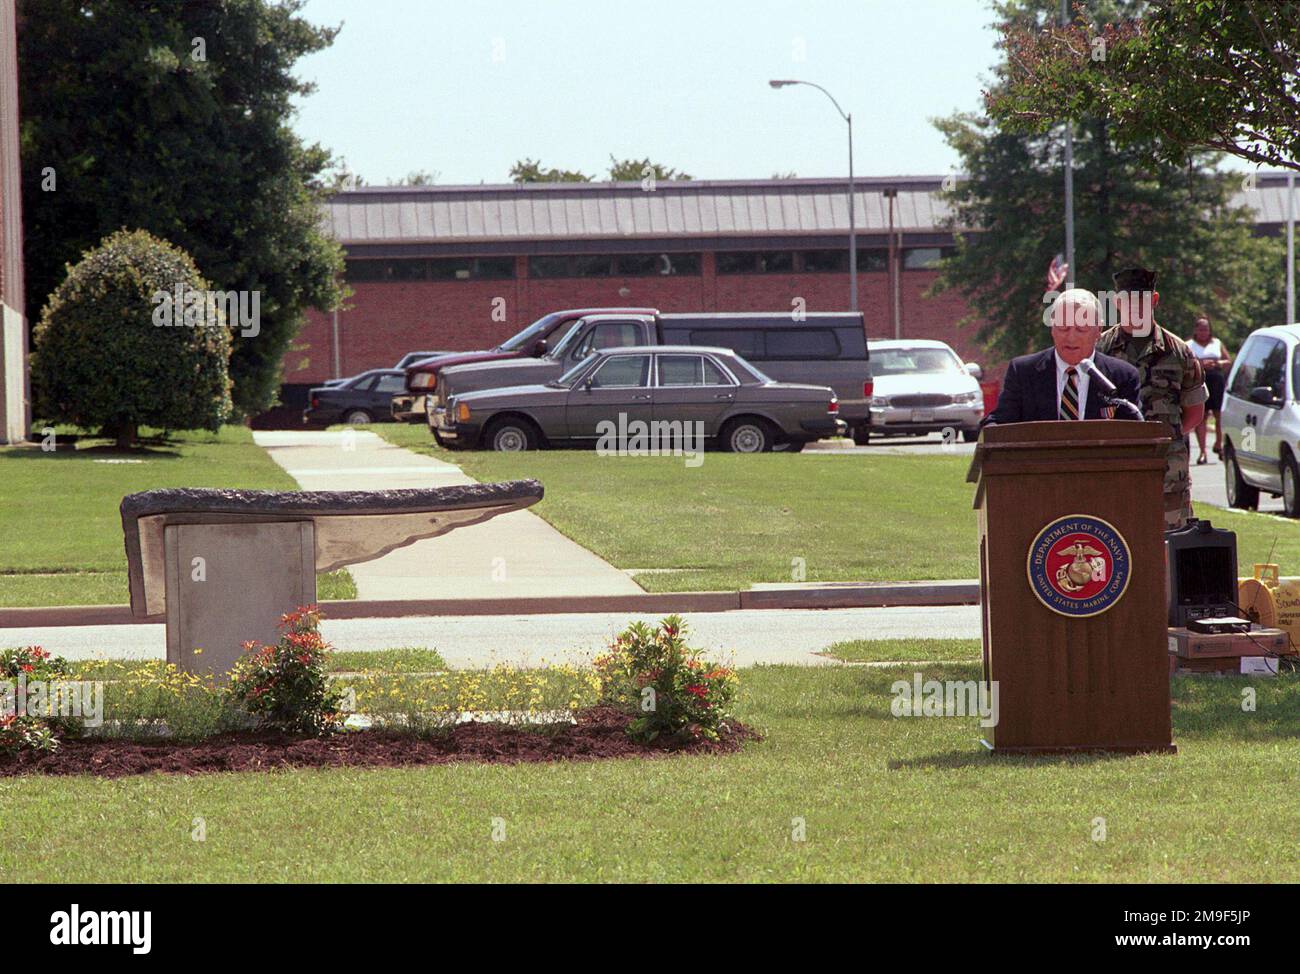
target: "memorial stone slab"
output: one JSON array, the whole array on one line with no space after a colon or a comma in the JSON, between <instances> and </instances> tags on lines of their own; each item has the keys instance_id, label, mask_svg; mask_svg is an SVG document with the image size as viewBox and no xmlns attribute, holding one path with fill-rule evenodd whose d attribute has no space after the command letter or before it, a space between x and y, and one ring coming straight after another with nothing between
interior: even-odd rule
<instances>
[{"instance_id":1,"label":"memorial stone slab","mask_svg":"<svg viewBox=\"0 0 1300 974\"><path fill-rule=\"evenodd\" d=\"M280 615L316 601L316 574L382 556L391 550L535 504L543 495L543 486L534 480L501 483L376 491L304 491L286 492L200 488L159 489L128 495L121 504L132 612L137 616L166 616L168 660L188 671L224 676L238 658L245 640L275 643ZM456 567L430 565L430 575Z\"/></svg>"}]
</instances>

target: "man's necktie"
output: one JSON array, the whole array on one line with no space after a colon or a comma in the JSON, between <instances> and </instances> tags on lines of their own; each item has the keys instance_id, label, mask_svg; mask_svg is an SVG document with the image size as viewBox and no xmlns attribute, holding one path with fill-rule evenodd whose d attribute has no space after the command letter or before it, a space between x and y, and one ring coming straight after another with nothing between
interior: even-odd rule
<instances>
[{"instance_id":1,"label":"man's necktie","mask_svg":"<svg viewBox=\"0 0 1300 974\"><path fill-rule=\"evenodd\" d=\"M1060 420L1075 420L1079 418L1078 397L1078 382L1077 371L1073 366L1066 370L1066 378L1062 393L1059 412Z\"/></svg>"}]
</instances>

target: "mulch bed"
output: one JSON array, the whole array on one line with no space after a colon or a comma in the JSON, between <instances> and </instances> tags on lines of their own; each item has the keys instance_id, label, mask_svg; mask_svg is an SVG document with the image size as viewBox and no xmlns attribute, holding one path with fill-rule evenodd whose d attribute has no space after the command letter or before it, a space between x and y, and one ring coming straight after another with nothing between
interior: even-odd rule
<instances>
[{"instance_id":1,"label":"mulch bed","mask_svg":"<svg viewBox=\"0 0 1300 974\"><path fill-rule=\"evenodd\" d=\"M261 732L230 733L195 742L160 740L143 741L99 738L65 739L53 754L24 751L15 756L0 756L0 778L32 774L59 775L93 774L107 779L153 772L192 774L232 771L264 771L308 767L395 767L463 762L509 763L661 756L677 754L724 754L737 752L746 741L762 739L753 729L738 724L718 741L636 743L625 732L632 717L611 707L593 707L576 714L577 724L531 730L490 723L462 724L446 732L425 737L380 730L355 731L314 739Z\"/></svg>"}]
</instances>

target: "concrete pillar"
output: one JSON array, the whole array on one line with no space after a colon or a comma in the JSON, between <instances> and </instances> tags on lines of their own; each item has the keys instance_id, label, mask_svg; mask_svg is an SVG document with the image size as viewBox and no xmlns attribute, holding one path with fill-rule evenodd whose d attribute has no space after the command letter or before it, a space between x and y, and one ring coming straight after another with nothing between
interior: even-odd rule
<instances>
[{"instance_id":1,"label":"concrete pillar","mask_svg":"<svg viewBox=\"0 0 1300 974\"><path fill-rule=\"evenodd\" d=\"M24 314L23 266L22 261L21 184L18 132L18 85L15 0L0 0L0 444L20 442L25 439L30 421L27 361L27 338Z\"/></svg>"},{"instance_id":2,"label":"concrete pillar","mask_svg":"<svg viewBox=\"0 0 1300 974\"><path fill-rule=\"evenodd\" d=\"M250 521L242 523L208 523L168 524L164 529L167 660L187 671L225 677L242 654L242 645L247 639L274 645L279 639L278 624L283 614L316 602L315 527L313 521Z\"/></svg>"}]
</instances>

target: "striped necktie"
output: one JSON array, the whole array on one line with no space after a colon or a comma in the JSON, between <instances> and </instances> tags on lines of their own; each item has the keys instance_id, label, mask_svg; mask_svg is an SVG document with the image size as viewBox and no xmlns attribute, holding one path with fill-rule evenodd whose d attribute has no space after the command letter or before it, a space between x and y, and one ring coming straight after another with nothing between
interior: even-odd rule
<instances>
[{"instance_id":1,"label":"striped necktie","mask_svg":"<svg viewBox=\"0 0 1300 974\"><path fill-rule=\"evenodd\" d=\"M1075 420L1079 419L1078 398L1078 380L1076 367L1069 367L1066 372L1066 378L1062 393L1059 411L1059 418L1063 420Z\"/></svg>"}]
</instances>

